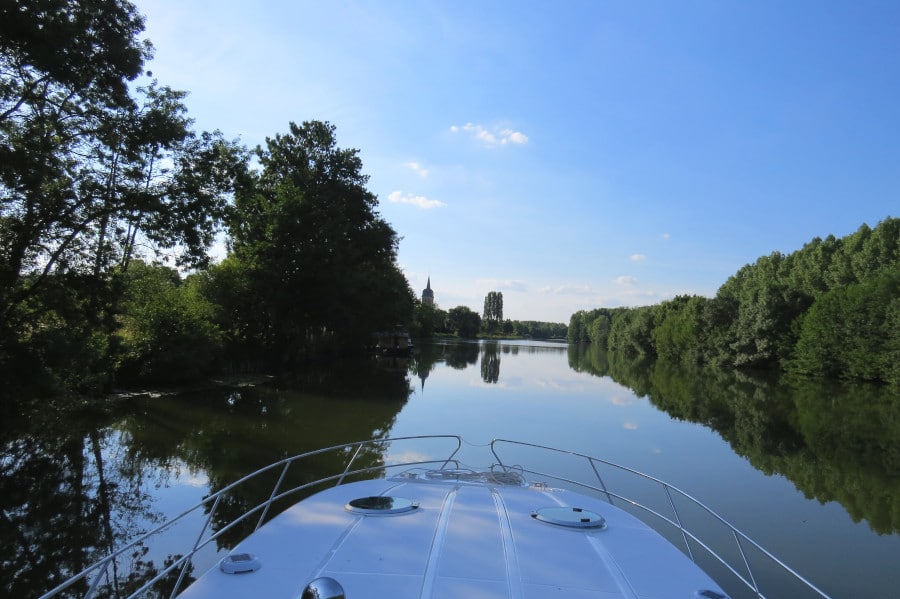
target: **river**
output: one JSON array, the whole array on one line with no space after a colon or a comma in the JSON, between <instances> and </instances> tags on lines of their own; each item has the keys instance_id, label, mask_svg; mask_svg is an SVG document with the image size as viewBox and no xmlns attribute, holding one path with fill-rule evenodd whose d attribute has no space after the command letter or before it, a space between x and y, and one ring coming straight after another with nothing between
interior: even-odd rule
<instances>
[{"instance_id":1,"label":"river","mask_svg":"<svg viewBox=\"0 0 900 599\"><path fill-rule=\"evenodd\" d=\"M439 342L419 347L411 359L381 358L366 363L324 367L275 383L115 398L75 413L47 408L3 424L0 463L0 542L4 548L0 595L33 597L53 587L61 575L87 565L102 547L126 538L273 460L312 449L375 437L457 433L475 447L497 437L527 441L603 457L666 480L698 498L834 597L895 597L900 584L900 399L883 388L768 380L709 370L690 371L661 364L642 364L563 343L521 341ZM136 579L164 561L164 553L136 557L130 567Z\"/></svg>"}]
</instances>

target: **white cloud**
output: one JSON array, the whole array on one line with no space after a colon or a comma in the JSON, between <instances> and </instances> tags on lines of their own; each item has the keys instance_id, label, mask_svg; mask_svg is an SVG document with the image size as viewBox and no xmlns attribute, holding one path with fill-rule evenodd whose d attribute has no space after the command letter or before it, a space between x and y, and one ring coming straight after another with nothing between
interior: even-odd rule
<instances>
[{"instance_id":1,"label":"white cloud","mask_svg":"<svg viewBox=\"0 0 900 599\"><path fill-rule=\"evenodd\" d=\"M475 283L486 286L492 289L503 291L521 291L523 292L528 290L528 286L526 282L519 280L505 279L507 280L491 279L478 279Z\"/></svg>"},{"instance_id":2,"label":"white cloud","mask_svg":"<svg viewBox=\"0 0 900 599\"><path fill-rule=\"evenodd\" d=\"M668 233L663 233L661 236L662 239L666 240L670 239L671 235Z\"/></svg>"},{"instance_id":3,"label":"white cloud","mask_svg":"<svg viewBox=\"0 0 900 599\"><path fill-rule=\"evenodd\" d=\"M429 172L426 168L423 167L420 163L416 162L409 162L404 165L406 166L415 172L423 178L428 176Z\"/></svg>"},{"instance_id":4,"label":"white cloud","mask_svg":"<svg viewBox=\"0 0 900 599\"><path fill-rule=\"evenodd\" d=\"M417 196L410 193L404 194L400 191L394 191L388 195L388 200L393 203L408 204L424 209L428 209L444 207L446 204L438 200L429 199L423 196Z\"/></svg>"},{"instance_id":5,"label":"white cloud","mask_svg":"<svg viewBox=\"0 0 900 599\"><path fill-rule=\"evenodd\" d=\"M619 285L632 285L637 282L637 278L627 275L616 277L615 282Z\"/></svg>"},{"instance_id":6,"label":"white cloud","mask_svg":"<svg viewBox=\"0 0 900 599\"><path fill-rule=\"evenodd\" d=\"M528 137L524 134L520 132L514 131L509 129L505 129L500 132L502 141L500 142L503 143L526 144L528 141Z\"/></svg>"},{"instance_id":7,"label":"white cloud","mask_svg":"<svg viewBox=\"0 0 900 599\"><path fill-rule=\"evenodd\" d=\"M552 287L548 286L542 287L539 291L543 293L547 293L557 295L584 295L593 293L590 287L586 285L561 285L563 286Z\"/></svg>"},{"instance_id":8,"label":"white cloud","mask_svg":"<svg viewBox=\"0 0 900 599\"><path fill-rule=\"evenodd\" d=\"M462 131L469 133L474 138L480 141L486 146L491 147L510 144L523 145L529 142L528 136L523 133L507 128L500 129L496 127L490 130L479 124L468 123L460 127L456 125L450 126L450 131L454 133L458 133Z\"/></svg>"},{"instance_id":9,"label":"white cloud","mask_svg":"<svg viewBox=\"0 0 900 599\"><path fill-rule=\"evenodd\" d=\"M645 261L647 257L643 254L634 254L629 257L633 261Z\"/></svg>"}]
</instances>

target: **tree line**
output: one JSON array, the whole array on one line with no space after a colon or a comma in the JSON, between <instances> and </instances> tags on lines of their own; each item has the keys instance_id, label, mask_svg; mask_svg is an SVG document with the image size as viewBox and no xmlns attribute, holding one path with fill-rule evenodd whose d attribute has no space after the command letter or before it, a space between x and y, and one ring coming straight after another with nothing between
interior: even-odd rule
<instances>
[{"instance_id":1,"label":"tree line","mask_svg":"<svg viewBox=\"0 0 900 599\"><path fill-rule=\"evenodd\" d=\"M196 131L184 103L186 93L159 83L145 67L154 54L151 42L140 39L145 21L127 0L25 0L0 6L0 374L8 383L2 393L12 394L18 381L36 393L62 390L103 391L123 383L183 383L217 371L283 371L330 354L364 351L374 332L406 326L422 336L445 332L472 338L482 331L540 337L561 335L543 324L514 322L502 319L502 294L495 292L483 318L462 305L445 313L419 303L397 263L399 235L378 213L378 198L368 190L357 150L338 147L334 125L317 121L293 123L258 147L248 148L218 132ZM219 264L210 264L208 250L218 235L225 239L228 254Z\"/></svg>"},{"instance_id":2,"label":"tree line","mask_svg":"<svg viewBox=\"0 0 900 599\"><path fill-rule=\"evenodd\" d=\"M888 218L872 228L864 224L854 233L842 238L815 238L790 255L775 252L743 267L721 286L714 297L680 296L653 306L582 311L571 316L568 332L569 342L588 342L631 357L656 357L670 361L744 369L774 369L804 375L900 384L900 219Z\"/></svg>"},{"instance_id":3,"label":"tree line","mask_svg":"<svg viewBox=\"0 0 900 599\"><path fill-rule=\"evenodd\" d=\"M524 321L503 319L503 294L498 291L490 291L485 298L482 316L467 306L458 306L446 311L437 306L416 302L410 328L414 338L427 339L437 336L454 336L473 339L480 336L489 337L504 337L538 339L566 339L567 329L566 324L537 321Z\"/></svg>"},{"instance_id":4,"label":"tree line","mask_svg":"<svg viewBox=\"0 0 900 599\"><path fill-rule=\"evenodd\" d=\"M196 132L183 102L186 93L158 83L144 67L154 51L150 42L138 38L145 24L134 6L125 0L87 0L77 3L48 0L27 0L0 6L0 370L5 380L43 384L49 389L101 390L128 380L179 382L221 368L278 370L325 352L365 347L370 332L410 321L415 297L395 261L399 236L377 213L377 198L368 190L357 150L339 148L333 125L320 122L289 123L288 132L266 139L264 146L248 149L216 132ZM220 264L210 267L208 251L217 234L226 235L228 255Z\"/></svg>"}]
</instances>

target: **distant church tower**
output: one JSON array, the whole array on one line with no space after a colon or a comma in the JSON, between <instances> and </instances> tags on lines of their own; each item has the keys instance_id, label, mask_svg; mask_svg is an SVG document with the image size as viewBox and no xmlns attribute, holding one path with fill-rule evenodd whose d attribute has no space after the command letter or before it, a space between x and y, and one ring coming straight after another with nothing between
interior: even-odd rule
<instances>
[{"instance_id":1,"label":"distant church tower","mask_svg":"<svg viewBox=\"0 0 900 599\"><path fill-rule=\"evenodd\" d=\"M426 305L434 305L434 294L430 286L430 277L429 275L426 288L422 291L422 303Z\"/></svg>"}]
</instances>

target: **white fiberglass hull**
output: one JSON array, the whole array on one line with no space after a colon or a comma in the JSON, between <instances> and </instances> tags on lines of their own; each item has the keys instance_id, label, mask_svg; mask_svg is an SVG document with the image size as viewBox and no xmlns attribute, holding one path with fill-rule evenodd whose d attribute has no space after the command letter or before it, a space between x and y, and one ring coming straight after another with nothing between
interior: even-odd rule
<instances>
[{"instance_id":1,"label":"white fiberglass hull","mask_svg":"<svg viewBox=\"0 0 900 599\"><path fill-rule=\"evenodd\" d=\"M349 483L325 490L294 505L244 540L229 555L251 555L258 562L256 571L230 575L215 566L179 595L187 599L243 597L300 598L311 580L329 576L340 584L348 599L386 598L484 599L505 598L660 598L725 597L724 593L712 579L666 539L636 518L606 502L580 494L539 485L526 486L430 477L423 474ZM399 513L360 511L347 507L352 500L376 496L408 499L415 505ZM545 508L576 508L556 512L586 515L569 525L544 521Z\"/></svg>"}]
</instances>

